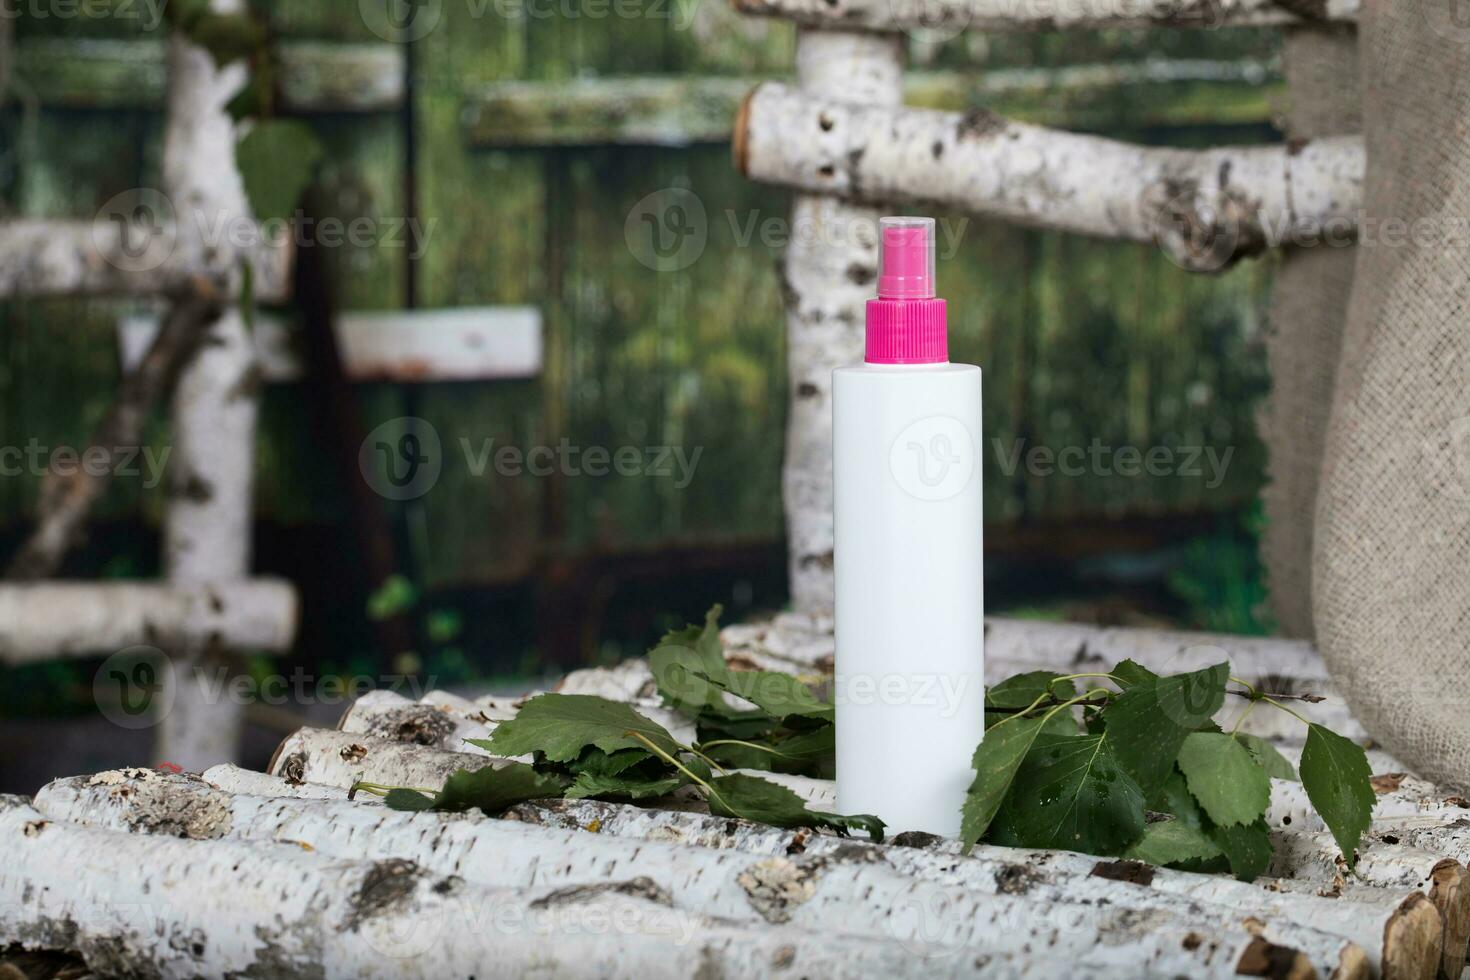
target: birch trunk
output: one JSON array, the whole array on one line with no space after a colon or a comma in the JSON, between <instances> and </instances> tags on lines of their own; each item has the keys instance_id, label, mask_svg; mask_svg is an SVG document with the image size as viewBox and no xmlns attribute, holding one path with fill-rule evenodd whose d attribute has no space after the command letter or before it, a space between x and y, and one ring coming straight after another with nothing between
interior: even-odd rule
<instances>
[{"instance_id":1,"label":"birch trunk","mask_svg":"<svg viewBox=\"0 0 1470 980\"><path fill-rule=\"evenodd\" d=\"M1379 793L1373 813L1374 829L1444 827L1470 819L1470 800L1428 782L1407 776L1398 789ZM1300 783L1273 779L1270 807L1265 818L1273 829L1285 829L1298 833L1324 831L1326 827L1312 805Z\"/></svg>"},{"instance_id":2,"label":"birch trunk","mask_svg":"<svg viewBox=\"0 0 1470 980\"><path fill-rule=\"evenodd\" d=\"M253 579L214 585L202 584L183 586L128 582L48 583L29 585L0 585L0 662L16 664L82 656L139 645L200 649L211 644L229 649L279 652L288 649L293 641L299 609L295 589L285 580Z\"/></svg>"},{"instance_id":3,"label":"birch trunk","mask_svg":"<svg viewBox=\"0 0 1470 980\"><path fill-rule=\"evenodd\" d=\"M945 38L968 29L996 33L1023 31L1085 30L1158 27L1279 26L1319 20L1351 22L1356 19L1360 0L1328 0L1310 5L1281 0L1033 0L1022 4L1009 0L895 0L891 3L874 0L735 0L736 9L747 14L787 18L806 25L885 31L932 31Z\"/></svg>"},{"instance_id":4,"label":"birch trunk","mask_svg":"<svg viewBox=\"0 0 1470 980\"><path fill-rule=\"evenodd\" d=\"M349 789L333 785L290 781L284 777L242 768L233 764L225 763L210 767L203 772L201 778L222 791L234 794L308 800L348 800ZM381 799L369 795L355 797L355 802L361 805L381 805Z\"/></svg>"},{"instance_id":5,"label":"birch trunk","mask_svg":"<svg viewBox=\"0 0 1470 980\"><path fill-rule=\"evenodd\" d=\"M228 308L207 328L202 346L179 378L173 405L174 464L164 527L164 566L169 583L191 586L233 582L247 577L250 563L253 472L259 379L253 348L239 308ZM168 115L163 161L164 184L176 210L208 216L212 221L251 220L243 185L234 161L235 128L225 106L245 82L246 66L239 62L220 68L205 49L177 33L170 41ZM212 698L202 668L219 655L215 649L174 648L176 693L159 731L158 755L191 770L236 757L244 706ZM222 258L188 235L179 237L181 250L199 249L198 263L221 261L230 269L236 258L228 248ZM243 0L212 0L211 9L224 14L243 10Z\"/></svg>"},{"instance_id":6,"label":"birch trunk","mask_svg":"<svg viewBox=\"0 0 1470 980\"><path fill-rule=\"evenodd\" d=\"M825 197L797 195L793 202L791 235L782 272L787 311L788 417L783 475L783 496L787 525L792 602L798 610L814 612L833 608L833 571L831 370L863 361L865 306L876 280L878 211ZM897 36L799 29L796 48L797 81L802 91L813 98L846 100L891 108L902 101L903 43ZM738 141L735 150L738 164L742 155Z\"/></svg>"},{"instance_id":7,"label":"birch trunk","mask_svg":"<svg viewBox=\"0 0 1470 980\"><path fill-rule=\"evenodd\" d=\"M187 835L198 812L229 813L201 828L204 836L264 842L294 841L327 856L411 861L429 872L456 874L472 883L522 890L586 888L606 884L610 871L658 882L675 908L724 921L789 924L817 936L865 935L895 940L922 957L962 954L1062 957L1086 966L1153 975L1230 976L1256 936L1237 912L1088 874L1036 874L1027 881L1019 864L978 865L963 881L923 878L889 867L882 850L831 848L826 853L773 858L647 841L631 841L527 826L519 823L361 809L350 803L231 797L187 777L164 777L152 772L120 783L84 778L54 782L37 796L37 807L49 817L128 831ZM1415 903L1382 911L1302 896L1280 896L1277 904L1327 907L1320 917L1335 924L1331 934L1279 919L1256 930L1266 941L1298 950L1325 973L1339 968L1345 947L1353 964L1360 954L1344 937L1400 939L1400 925L1425 916ZM915 851L908 858L936 871L951 862ZM1208 940L1190 944L1190 933Z\"/></svg>"},{"instance_id":8,"label":"birch trunk","mask_svg":"<svg viewBox=\"0 0 1470 980\"><path fill-rule=\"evenodd\" d=\"M751 929L706 920L670 905L664 888L646 879L606 879L593 887L534 891L477 886L454 876L433 875L406 859L342 860L311 852L293 843L262 845L220 839L231 815L227 807L206 805L207 816L193 820L198 840L97 830L47 819L16 797L0 797L0 835L8 859L0 867L0 936L26 949L75 949L97 974L173 977L220 976L322 977L389 976L408 978L529 974L558 977L701 975L760 977L794 964L816 976L894 975L913 963L912 951L857 936L829 937L780 926ZM936 962L939 975L967 975L969 962ZM1045 976L1042 971L1006 964L997 976ZM221 820L219 835L207 830L210 820Z\"/></svg>"},{"instance_id":9,"label":"birch trunk","mask_svg":"<svg viewBox=\"0 0 1470 980\"><path fill-rule=\"evenodd\" d=\"M1142 146L1009 121L983 109L962 113L900 108L890 103L853 103L841 92L800 91L775 82L755 88L738 114L734 138L738 165L749 178L849 200L929 203L1045 229L1157 244L1182 268L1215 272L1236 260L1286 243L1321 244L1330 232L1350 242L1361 203L1364 155L1361 137L1338 137L1267 147L1231 147L1194 150Z\"/></svg>"}]
</instances>

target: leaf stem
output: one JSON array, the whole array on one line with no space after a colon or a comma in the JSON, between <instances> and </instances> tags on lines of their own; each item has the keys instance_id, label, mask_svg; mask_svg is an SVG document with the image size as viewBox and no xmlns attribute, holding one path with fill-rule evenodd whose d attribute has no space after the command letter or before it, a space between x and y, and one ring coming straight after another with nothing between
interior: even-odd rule
<instances>
[{"instance_id":1,"label":"leaf stem","mask_svg":"<svg viewBox=\"0 0 1470 980\"><path fill-rule=\"evenodd\" d=\"M1282 703L1274 697L1265 695L1261 695L1260 699L1265 701L1293 716L1304 724L1310 726L1314 723L1296 711Z\"/></svg>"},{"instance_id":2,"label":"leaf stem","mask_svg":"<svg viewBox=\"0 0 1470 980\"><path fill-rule=\"evenodd\" d=\"M704 790L719 799L723 800L710 784L695 774L674 756L664 750L642 733L630 729L625 734L642 742L656 755L673 766Z\"/></svg>"},{"instance_id":3,"label":"leaf stem","mask_svg":"<svg viewBox=\"0 0 1470 980\"><path fill-rule=\"evenodd\" d=\"M1236 721L1229 734L1232 740L1234 740L1241 726L1260 702L1260 699L1252 699L1245 709Z\"/></svg>"},{"instance_id":4,"label":"leaf stem","mask_svg":"<svg viewBox=\"0 0 1470 980\"><path fill-rule=\"evenodd\" d=\"M705 750L717 746L734 745L743 747L777 756L786 759L794 759L798 757L780 751L772 747L736 739L717 739L699 743L699 750ZM717 768L713 762L701 755L708 762Z\"/></svg>"},{"instance_id":5,"label":"leaf stem","mask_svg":"<svg viewBox=\"0 0 1470 980\"><path fill-rule=\"evenodd\" d=\"M379 784L362 780L356 780L349 789L349 798L360 791L377 796L385 796L393 790L406 790L420 793L433 797L440 791L418 787Z\"/></svg>"}]
</instances>

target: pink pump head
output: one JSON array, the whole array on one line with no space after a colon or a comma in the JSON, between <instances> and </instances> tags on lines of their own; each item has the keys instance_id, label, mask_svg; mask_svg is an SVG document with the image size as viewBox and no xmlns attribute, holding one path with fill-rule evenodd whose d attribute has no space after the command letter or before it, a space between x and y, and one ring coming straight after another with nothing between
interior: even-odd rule
<instances>
[{"instance_id":1,"label":"pink pump head","mask_svg":"<svg viewBox=\"0 0 1470 980\"><path fill-rule=\"evenodd\" d=\"M942 363L948 361L946 311L945 301L935 297L935 223L933 219L918 217L886 217L880 220L880 254L877 297L867 303L866 362L882 364Z\"/></svg>"}]
</instances>

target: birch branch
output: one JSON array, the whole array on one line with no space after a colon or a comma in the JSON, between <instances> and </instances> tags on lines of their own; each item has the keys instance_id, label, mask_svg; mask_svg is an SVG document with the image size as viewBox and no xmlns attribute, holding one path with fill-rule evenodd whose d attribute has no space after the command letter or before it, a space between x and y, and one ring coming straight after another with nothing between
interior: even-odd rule
<instances>
[{"instance_id":1,"label":"birch branch","mask_svg":"<svg viewBox=\"0 0 1470 980\"><path fill-rule=\"evenodd\" d=\"M895 940L925 959L959 952L1018 958L1039 954L1098 970L1230 977L1256 936L1235 909L1143 888L1128 888L1098 875L1028 870L1013 863L965 862L969 875L942 881L942 870L951 860L904 849L833 849L787 858L612 838L506 822L362 809L345 802L289 801L226 796L196 780L140 771L117 784L100 777L56 781L37 795L37 806L47 817L142 833L186 834L201 812L229 813L206 825L207 836L266 842L294 840L328 856L412 861L427 871L459 875L472 883L533 890L595 887L606 882L609 870L661 883L674 907L723 921L788 924L817 935L867 935ZM1258 895L1258 915L1272 921L1257 931L1269 942L1301 951L1324 974L1361 955L1344 936L1386 937L1396 955L1405 925L1426 915L1412 899L1377 907L1336 903L1309 896ZM1332 923L1330 933L1283 920L1276 907ZM913 875L888 866L888 851L906 858ZM1189 943L1188 934L1209 936L1209 942Z\"/></svg>"},{"instance_id":2,"label":"birch branch","mask_svg":"<svg viewBox=\"0 0 1470 980\"><path fill-rule=\"evenodd\" d=\"M914 956L899 945L854 936L828 937L780 926L751 929L706 920L670 905L664 888L648 879L606 879L590 888L532 891L478 886L453 876L436 875L405 859L345 860L317 854L289 842L266 846L220 839L231 813L225 806L209 803L186 819L200 840L98 830L47 819L18 797L0 797L0 836L7 858L0 866L0 936L24 949L75 949L99 975L328 977L379 976L414 978L531 973L568 978L603 978L614 975L767 976L774 967L798 961L815 975L896 975ZM935 964L941 975L964 975L968 963Z\"/></svg>"},{"instance_id":3,"label":"birch branch","mask_svg":"<svg viewBox=\"0 0 1470 980\"><path fill-rule=\"evenodd\" d=\"M786 18L805 25L885 31L928 31L947 37L966 29L995 33L1026 31L1082 30L1159 27L1213 28L1252 26L1284 26L1311 21L1355 22L1360 0L1333 0L1311 5L1282 0L1031 0L1019 4L1013 0L778 0L733 0L735 8L745 14Z\"/></svg>"},{"instance_id":4,"label":"birch branch","mask_svg":"<svg viewBox=\"0 0 1470 980\"><path fill-rule=\"evenodd\" d=\"M0 662L18 664L82 656L142 645L171 649L207 649L281 652L291 648L300 611L295 588L285 580L255 579L216 584L178 585L132 582L45 583L0 586Z\"/></svg>"},{"instance_id":5,"label":"birch branch","mask_svg":"<svg viewBox=\"0 0 1470 980\"><path fill-rule=\"evenodd\" d=\"M165 221L159 211L173 211L164 197L148 198L156 204L118 200L91 222L32 219L0 222L0 299L19 297L192 295L210 302L231 302L239 293L239 273L237 252L213 234L229 216L198 209ZM266 239L247 252L254 274L253 284L256 297L263 302L282 302L288 297L289 268L293 252L289 242ZM132 221L141 206L147 220ZM261 235L252 223L246 233Z\"/></svg>"},{"instance_id":6,"label":"birch branch","mask_svg":"<svg viewBox=\"0 0 1470 980\"><path fill-rule=\"evenodd\" d=\"M1287 145L1193 150L1142 146L1009 121L980 108L963 114L851 103L842 95L819 97L776 83L764 83L751 92L735 123L734 152L738 169L753 179L846 199L875 202L921 202L1048 229L1157 244L1182 266L1197 271L1216 271L1238 259L1289 242L1320 242L1327 232L1345 236L1356 229L1365 164L1361 138L1337 137Z\"/></svg>"}]
</instances>

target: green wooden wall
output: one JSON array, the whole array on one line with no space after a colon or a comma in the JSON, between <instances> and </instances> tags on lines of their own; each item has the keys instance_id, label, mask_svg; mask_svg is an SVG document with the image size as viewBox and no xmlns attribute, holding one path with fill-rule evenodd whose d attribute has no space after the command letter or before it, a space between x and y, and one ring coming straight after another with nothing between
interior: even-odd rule
<instances>
[{"instance_id":1,"label":"green wooden wall","mask_svg":"<svg viewBox=\"0 0 1470 980\"><path fill-rule=\"evenodd\" d=\"M790 70L794 33L786 24L739 20L718 0L644 0L640 17L595 16L597 1L521 4L441 0L436 27L413 45L412 111L316 114L309 119L329 150L318 180L329 210L343 218L405 216L411 187L420 219L433 225L426 250L412 268L403 248L340 248L332 255L344 307L366 309L531 303L545 311L546 367L537 381L363 387L364 428L410 412L433 422L448 453L441 482L423 499L393 506L407 531L417 578L432 586L514 581L545 555L780 538L782 525L779 486L785 392L778 251L738 236L747 221L785 218L789 195L736 177L724 145L474 148L465 137L465 99L483 85L511 80L556 81L618 76L777 75ZM1004 471L993 442L987 446L986 517L995 525L1238 509L1255 497L1262 471L1252 414L1266 385L1259 333L1270 262L1251 262L1216 278L1186 275L1149 247L1096 242L970 221L938 274L953 311L954 355L986 367L986 434L1002 449L1075 446L1206 447L1234 453L1220 485L1186 475L1042 477ZM6 215L88 218L115 192L157 181L161 120L154 108L29 105L13 93L0 116L0 198ZM0 442L80 443L108 403L117 375L113 322L138 302L63 300L0 303ZM1018 98L1008 107L1029 118L1072 117L1099 130L1162 144L1268 140L1279 91L1272 85L1183 84ZM1272 60L1277 38L1268 31L1156 31L961 39L914 46L918 65L961 72L1169 57ZM286 526L334 523L345 512L322 451L308 438L303 393L284 386L268 393L260 450L259 508L263 519ZM682 490L667 479L472 476L458 451L460 438L480 443L701 447L696 479ZM646 194L683 187L703 203L708 241L698 261L676 273L645 267L624 240L628 214ZM272 17L279 37L333 43L377 42L353 3L280 3ZM54 36L83 40L134 36L138 25L114 20L22 20L19 41ZM36 479L0 478L0 525L19 526L34 501ZM108 499L104 516L156 518L159 496L122 482Z\"/></svg>"}]
</instances>

